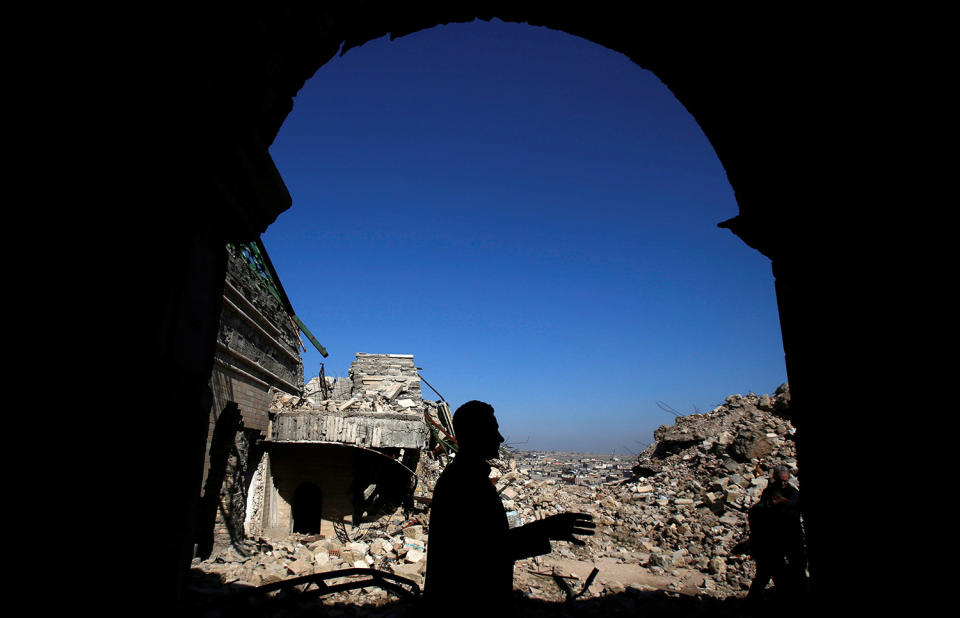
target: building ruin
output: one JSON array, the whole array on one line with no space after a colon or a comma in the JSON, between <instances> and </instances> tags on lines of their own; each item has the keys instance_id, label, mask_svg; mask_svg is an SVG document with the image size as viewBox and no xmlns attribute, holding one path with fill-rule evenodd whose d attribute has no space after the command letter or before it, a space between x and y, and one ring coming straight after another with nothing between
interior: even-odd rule
<instances>
[{"instance_id":1,"label":"building ruin","mask_svg":"<svg viewBox=\"0 0 960 618\"><path fill-rule=\"evenodd\" d=\"M397 508L412 509L412 497L417 485L417 468L422 452L430 447L431 434L424 416L437 409L437 404L423 400L413 355L358 353L349 370L349 377L335 378L315 378L307 384L302 398L278 393L267 442L267 455L262 463L256 486L264 497L248 514L248 533L268 537L284 536L292 532L334 534L333 524L358 525L395 512Z\"/></svg>"},{"instance_id":2,"label":"building ruin","mask_svg":"<svg viewBox=\"0 0 960 618\"><path fill-rule=\"evenodd\" d=\"M203 558L230 545L238 548L249 537L279 538L295 532L333 536L337 526L356 526L402 509L412 509L422 453L438 449L437 430L453 435L447 403L422 399L420 376L412 355L358 353L346 377L317 376L304 383L299 322L291 308L263 249L230 246L214 369L211 379L212 397L195 554Z\"/></svg>"},{"instance_id":3,"label":"building ruin","mask_svg":"<svg viewBox=\"0 0 960 618\"><path fill-rule=\"evenodd\" d=\"M280 295L273 292L265 275L259 271L251 260L250 247L229 246L227 269L213 371L210 382L213 396L209 419L195 553L206 557L216 548L242 541L250 487L265 453L265 443L270 430L270 407L277 393L293 396L302 393L304 381L298 330Z\"/></svg>"}]
</instances>

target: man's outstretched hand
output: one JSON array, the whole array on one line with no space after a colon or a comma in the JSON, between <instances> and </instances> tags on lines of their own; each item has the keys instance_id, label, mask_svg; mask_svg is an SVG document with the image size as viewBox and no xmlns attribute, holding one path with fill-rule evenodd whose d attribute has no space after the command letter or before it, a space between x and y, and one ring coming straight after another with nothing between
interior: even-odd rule
<instances>
[{"instance_id":1,"label":"man's outstretched hand","mask_svg":"<svg viewBox=\"0 0 960 618\"><path fill-rule=\"evenodd\" d=\"M595 526L590 515L581 513L569 512L555 515L530 523L549 539L569 541L577 545L584 546L585 542L575 537L574 534L587 536L594 535Z\"/></svg>"}]
</instances>

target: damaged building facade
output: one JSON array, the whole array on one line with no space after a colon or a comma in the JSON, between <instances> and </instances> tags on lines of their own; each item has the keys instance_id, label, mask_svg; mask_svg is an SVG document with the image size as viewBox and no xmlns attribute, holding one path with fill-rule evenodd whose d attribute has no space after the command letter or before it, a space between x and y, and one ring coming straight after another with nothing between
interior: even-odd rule
<instances>
[{"instance_id":1,"label":"damaged building facade","mask_svg":"<svg viewBox=\"0 0 960 618\"><path fill-rule=\"evenodd\" d=\"M298 330L290 314L262 272L253 246L228 246L227 274L223 292L223 305L210 384L213 397L209 419L195 553L207 557L215 547L238 543L243 539L247 505L252 497L249 490L265 452L265 442L270 430L270 407L277 392L292 396L302 392L304 382Z\"/></svg>"},{"instance_id":2,"label":"damaged building facade","mask_svg":"<svg viewBox=\"0 0 960 618\"><path fill-rule=\"evenodd\" d=\"M267 442L269 449L254 484L262 499L252 504L248 514L247 534L272 538L285 536L293 532L335 535L335 525L356 526L395 512L399 508L411 509L421 455L431 442L431 434L424 415L437 404L422 400L419 375L412 355L357 353L346 378L313 378L300 398L278 392Z\"/></svg>"},{"instance_id":3,"label":"damaged building facade","mask_svg":"<svg viewBox=\"0 0 960 618\"><path fill-rule=\"evenodd\" d=\"M412 355L358 353L345 378L318 376L304 383L299 324L275 275L263 266L269 259L261 247L230 247L216 357L211 383L213 390L195 554L203 558L229 545L240 546L246 538L279 538L294 533L333 535L395 511L412 508L419 464L425 450L437 448L437 430L453 435L447 404L422 399L421 380Z\"/></svg>"}]
</instances>

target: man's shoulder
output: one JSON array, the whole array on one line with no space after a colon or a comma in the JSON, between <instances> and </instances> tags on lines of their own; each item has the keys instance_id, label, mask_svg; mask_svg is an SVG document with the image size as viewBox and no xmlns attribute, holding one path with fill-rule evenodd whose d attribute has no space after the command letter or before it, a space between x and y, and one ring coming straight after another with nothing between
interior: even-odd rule
<instances>
[{"instance_id":1,"label":"man's shoulder","mask_svg":"<svg viewBox=\"0 0 960 618\"><path fill-rule=\"evenodd\" d=\"M445 479L449 480L454 479L466 479L489 478L490 466L482 461L470 461L462 459L454 459L451 463L446 466L439 477L438 482Z\"/></svg>"},{"instance_id":2,"label":"man's shoulder","mask_svg":"<svg viewBox=\"0 0 960 618\"><path fill-rule=\"evenodd\" d=\"M792 485L788 484L784 489L785 496L791 504L796 504L799 500L799 495L800 493L798 489Z\"/></svg>"},{"instance_id":3,"label":"man's shoulder","mask_svg":"<svg viewBox=\"0 0 960 618\"><path fill-rule=\"evenodd\" d=\"M485 482L488 477L490 468L485 462L472 462L455 460L445 467L438 479L434 489L434 501L438 495L466 493L475 493L477 486Z\"/></svg>"}]
</instances>

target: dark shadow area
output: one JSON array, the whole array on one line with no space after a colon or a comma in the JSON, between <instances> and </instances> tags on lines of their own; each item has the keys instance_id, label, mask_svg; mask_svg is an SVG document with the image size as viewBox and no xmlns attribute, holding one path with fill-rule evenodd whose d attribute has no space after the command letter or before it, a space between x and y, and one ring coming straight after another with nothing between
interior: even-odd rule
<instances>
[{"instance_id":1,"label":"dark shadow area","mask_svg":"<svg viewBox=\"0 0 960 618\"><path fill-rule=\"evenodd\" d=\"M671 455L685 450L699 443L701 440L683 441L668 441L662 440L658 442L653 454L653 458L658 459L665 459Z\"/></svg>"},{"instance_id":2,"label":"dark shadow area","mask_svg":"<svg viewBox=\"0 0 960 618\"><path fill-rule=\"evenodd\" d=\"M215 603L228 596L250 590L254 587L247 584L235 583L225 583L215 574L205 572L198 568L191 568L188 575L183 607L186 615L203 615L197 608L210 603Z\"/></svg>"},{"instance_id":3,"label":"dark shadow area","mask_svg":"<svg viewBox=\"0 0 960 618\"><path fill-rule=\"evenodd\" d=\"M264 451L264 446L257 431L244 428L241 411L236 403L231 401L227 403L215 422L209 454L209 468L197 514L195 539L196 547L195 555L205 560L219 547L231 545L241 551L245 539L244 524L247 498L261 457ZM218 534L218 516L222 526Z\"/></svg>"},{"instance_id":4,"label":"dark shadow area","mask_svg":"<svg viewBox=\"0 0 960 618\"><path fill-rule=\"evenodd\" d=\"M210 465L199 508L197 528L197 544L196 555L205 560L211 555L214 545L214 530L220 499L221 490L227 471L228 460L237 432L242 428L240 411L236 403L229 401L218 417L214 427L209 455Z\"/></svg>"},{"instance_id":5,"label":"dark shadow area","mask_svg":"<svg viewBox=\"0 0 960 618\"><path fill-rule=\"evenodd\" d=\"M294 492L292 508L293 526L293 532L309 534L318 533L321 529L322 518L323 496L322 492L318 486L310 482L304 482Z\"/></svg>"},{"instance_id":6,"label":"dark shadow area","mask_svg":"<svg viewBox=\"0 0 960 618\"><path fill-rule=\"evenodd\" d=\"M199 604L236 594L248 595L252 587L236 584L222 584L217 577L192 568L187 596L186 615L209 618L224 617L348 616L401 618L426 615L422 599L401 599L389 593L378 593L374 587L351 593L335 593L322 598L310 598L295 590L263 595L252 595L241 604L224 604L221 608L202 611L195 609ZM627 588L625 592L575 600L571 602L536 599L515 590L511 596L515 616L556 616L565 617L639 615L651 617L696 616L736 617L753 616L803 616L807 608L801 604L786 605L777 600L774 588L766 590L759 603L750 609L741 597L716 598L704 595L691 595L673 592ZM465 612L471 600L465 598L463 606L450 609L450 616ZM352 601L346 594L358 595L367 598L362 605ZM485 590L477 586L476 595L481 597ZM562 598L563 592L556 587L557 599ZM502 615L509 615L505 607Z\"/></svg>"},{"instance_id":7,"label":"dark shadow area","mask_svg":"<svg viewBox=\"0 0 960 618\"><path fill-rule=\"evenodd\" d=\"M359 523L374 521L378 518L393 512L398 506L411 504L412 496L418 481L413 471L416 466L417 451L406 449L406 455L400 456L399 451L405 449L375 449L381 453L377 454L370 450L357 450L355 454L354 481L350 490L353 495L354 510L353 521Z\"/></svg>"}]
</instances>

